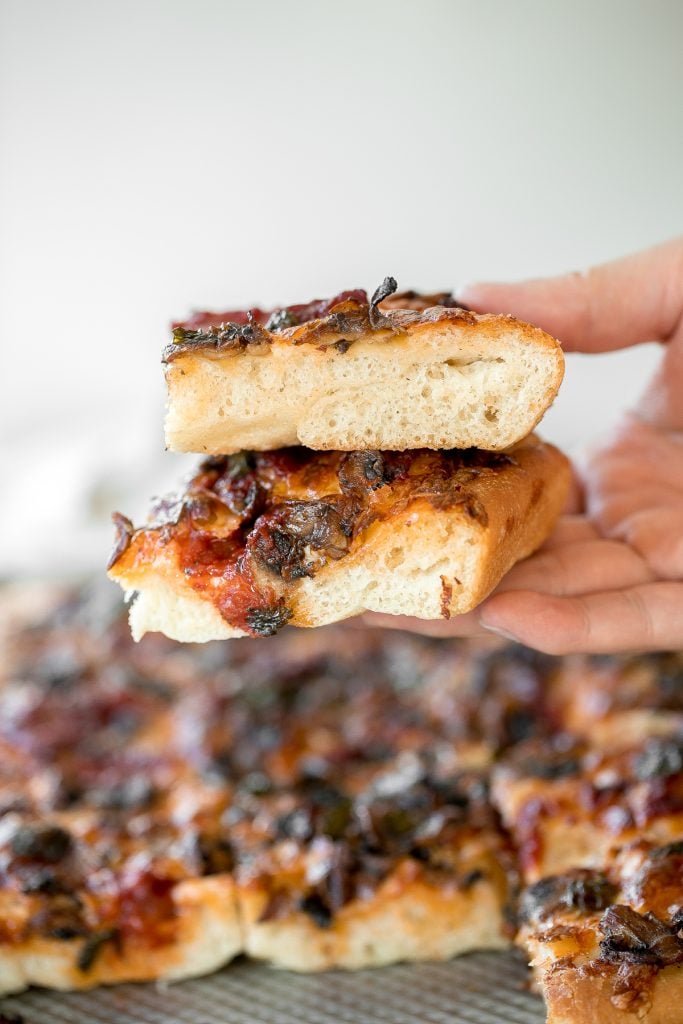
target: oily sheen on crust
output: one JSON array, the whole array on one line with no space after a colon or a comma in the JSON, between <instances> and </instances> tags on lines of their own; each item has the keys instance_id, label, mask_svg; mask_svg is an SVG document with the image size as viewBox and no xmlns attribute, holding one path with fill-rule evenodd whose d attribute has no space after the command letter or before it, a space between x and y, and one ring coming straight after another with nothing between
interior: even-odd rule
<instances>
[{"instance_id":1,"label":"oily sheen on crust","mask_svg":"<svg viewBox=\"0 0 683 1024\"><path fill-rule=\"evenodd\" d=\"M201 313L174 327L174 341L163 353L169 398L166 426L167 445L174 450L227 454L243 449L264 450L300 444L319 450L446 448L505 449L532 431L556 395L564 373L561 346L541 330L505 316L479 315L459 307L448 293L425 296L413 292L391 295L394 280L388 278L369 301L364 291L343 292L332 300L282 308L269 314L260 310Z\"/></svg>"},{"instance_id":2,"label":"oily sheen on crust","mask_svg":"<svg viewBox=\"0 0 683 1024\"><path fill-rule=\"evenodd\" d=\"M506 571L542 543L560 512L569 482L568 462L556 449L532 436L505 454L452 451L316 453L301 448L207 460L178 501L158 506L150 526L137 529L121 516L109 574L127 590L137 592L130 616L135 635L158 629L177 640L198 641L248 634L269 635L284 625L318 626L370 610L438 619L469 610L485 598Z\"/></svg>"}]
</instances>

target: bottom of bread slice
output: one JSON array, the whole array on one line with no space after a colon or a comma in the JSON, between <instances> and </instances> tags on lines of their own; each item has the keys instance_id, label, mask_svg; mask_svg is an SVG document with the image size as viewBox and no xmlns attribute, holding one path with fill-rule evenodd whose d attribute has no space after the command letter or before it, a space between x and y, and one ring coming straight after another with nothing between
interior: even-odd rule
<instances>
[{"instance_id":1,"label":"bottom of bread slice","mask_svg":"<svg viewBox=\"0 0 683 1024\"><path fill-rule=\"evenodd\" d=\"M283 625L318 626L371 610L438 620L469 611L483 600L515 562L533 552L549 534L565 500L570 472L566 458L556 449L532 436L504 454L481 452L312 452L300 449L208 460L189 484L171 519L136 530L123 519L110 575L136 597L130 613L134 636L157 630L179 641L205 641L243 635L270 635Z\"/></svg>"},{"instance_id":2,"label":"bottom of bread slice","mask_svg":"<svg viewBox=\"0 0 683 1024\"><path fill-rule=\"evenodd\" d=\"M679 928L683 902L683 842L657 846L640 841L619 851L604 870L578 870L541 880L523 894L521 906L523 922L518 940L528 951L538 987L547 1003L547 1024L675 1024L683 1019L683 939Z\"/></svg>"},{"instance_id":3,"label":"bottom of bread slice","mask_svg":"<svg viewBox=\"0 0 683 1024\"><path fill-rule=\"evenodd\" d=\"M117 983L165 980L170 981L199 976L216 970L242 952L242 935L235 897L234 883L229 875L182 880L173 887L173 935L161 941L153 937L147 940L144 935L127 937L124 930L113 929L85 938L57 938L34 930L20 941L9 941L9 935L0 944L0 995L19 992L32 985L61 990L80 990ZM3 916L3 931L8 932L22 896L4 890L0 895L0 906Z\"/></svg>"}]
</instances>

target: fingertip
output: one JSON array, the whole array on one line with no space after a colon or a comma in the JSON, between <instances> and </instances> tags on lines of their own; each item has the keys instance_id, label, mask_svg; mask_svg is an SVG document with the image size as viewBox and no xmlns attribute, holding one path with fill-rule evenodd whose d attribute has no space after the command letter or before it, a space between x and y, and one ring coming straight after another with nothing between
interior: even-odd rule
<instances>
[{"instance_id":1,"label":"fingertip","mask_svg":"<svg viewBox=\"0 0 683 1024\"><path fill-rule=\"evenodd\" d=\"M472 281L463 283L457 287L454 293L455 300L462 302L465 307L482 312L507 312L503 307L506 303L506 297L509 293L511 285L494 282L482 282Z\"/></svg>"},{"instance_id":2,"label":"fingertip","mask_svg":"<svg viewBox=\"0 0 683 1024\"><path fill-rule=\"evenodd\" d=\"M479 618L481 625L487 630L548 654L564 654L574 648L578 623L568 622L567 603L564 599L528 591L508 591L492 596L480 609Z\"/></svg>"}]
</instances>

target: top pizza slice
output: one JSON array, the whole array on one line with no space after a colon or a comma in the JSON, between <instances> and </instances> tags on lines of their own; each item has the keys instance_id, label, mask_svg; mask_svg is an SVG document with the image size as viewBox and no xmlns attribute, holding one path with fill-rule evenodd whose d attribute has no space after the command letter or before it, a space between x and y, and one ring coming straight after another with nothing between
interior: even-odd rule
<instances>
[{"instance_id":1,"label":"top pizza slice","mask_svg":"<svg viewBox=\"0 0 683 1024\"><path fill-rule=\"evenodd\" d=\"M447 293L425 296L412 292L391 295L396 283L389 277L369 300L364 290L345 291L332 299L279 308L269 313L259 310L198 313L174 325L173 339L163 353L169 400L166 424L166 443L172 450L227 455L243 449L264 450L300 444L319 450L458 448L505 449L531 432L556 396L565 367L559 343L541 330L507 316L479 315L462 308Z\"/></svg>"}]
</instances>

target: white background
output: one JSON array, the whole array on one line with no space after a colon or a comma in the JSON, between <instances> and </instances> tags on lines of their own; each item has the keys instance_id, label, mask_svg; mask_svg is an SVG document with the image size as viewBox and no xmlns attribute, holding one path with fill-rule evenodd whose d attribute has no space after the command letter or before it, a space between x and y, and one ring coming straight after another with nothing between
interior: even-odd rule
<instances>
[{"instance_id":1,"label":"white background","mask_svg":"<svg viewBox=\"0 0 683 1024\"><path fill-rule=\"evenodd\" d=\"M108 514L114 504L140 516L149 494L170 484L186 461L162 453L162 382L159 359L168 321L195 307L295 301L360 286L371 289L390 272L402 287L443 288L477 276L521 277L579 268L668 238L683 229L683 5L676 0L516 0L452 0L323 2L18 0L1 4L0 360L0 573L31 572L42 562L55 572L102 564L110 541ZM653 347L608 357L571 359L563 392L542 430L573 451L596 436L632 401L657 354Z\"/></svg>"}]
</instances>

